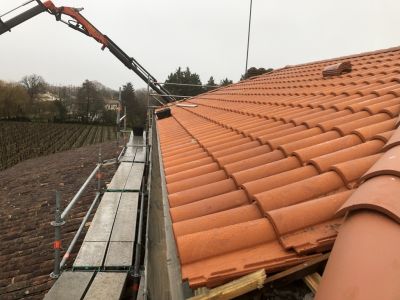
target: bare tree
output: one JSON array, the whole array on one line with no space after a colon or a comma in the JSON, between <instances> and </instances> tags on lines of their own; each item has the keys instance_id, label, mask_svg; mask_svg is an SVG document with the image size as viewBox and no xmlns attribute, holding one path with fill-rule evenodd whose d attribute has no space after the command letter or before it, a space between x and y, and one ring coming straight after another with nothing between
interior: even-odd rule
<instances>
[{"instance_id":1,"label":"bare tree","mask_svg":"<svg viewBox=\"0 0 400 300\"><path fill-rule=\"evenodd\" d=\"M24 76L21 81L21 83L25 88L30 98L30 104L32 105L33 103L37 98L39 94L45 92L46 87L46 83L45 81L40 75L32 74L33 75Z\"/></svg>"}]
</instances>

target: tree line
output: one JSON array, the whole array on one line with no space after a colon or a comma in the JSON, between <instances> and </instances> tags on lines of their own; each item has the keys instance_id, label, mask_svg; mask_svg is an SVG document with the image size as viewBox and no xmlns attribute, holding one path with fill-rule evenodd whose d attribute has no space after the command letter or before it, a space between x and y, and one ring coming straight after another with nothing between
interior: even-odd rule
<instances>
[{"instance_id":1,"label":"tree line","mask_svg":"<svg viewBox=\"0 0 400 300\"><path fill-rule=\"evenodd\" d=\"M85 80L80 86L57 86L49 84L39 75L34 74L23 77L19 82L8 82L0 81L0 120L15 120L57 122L92 123L103 124L115 124L117 116L118 96L118 91L111 89L96 81ZM179 67L166 78L164 87L173 95L179 96L177 100L211 91L219 87L230 85L233 81L226 78L217 83L212 75L205 84L202 83L199 75L188 68L184 69ZM154 97L149 97L146 89L135 90L133 84L128 82L122 87L122 104L127 110L128 127L143 127L146 119L147 105L149 98L152 106L160 104L154 101ZM241 81L272 71L272 69L256 68L251 68L241 76Z\"/></svg>"},{"instance_id":2,"label":"tree line","mask_svg":"<svg viewBox=\"0 0 400 300\"><path fill-rule=\"evenodd\" d=\"M217 88L233 84L233 81L227 78L222 79L218 85L212 75L205 84L202 83L198 74L190 71L189 66L184 70L180 67L174 72L170 73L168 77L165 82L165 88L173 95L181 97L188 96L188 97L195 96L202 93L211 91ZM250 67L246 73L241 76L241 80L245 80L255 76L261 75L273 71L273 69L269 68L270 69Z\"/></svg>"},{"instance_id":3,"label":"tree line","mask_svg":"<svg viewBox=\"0 0 400 300\"><path fill-rule=\"evenodd\" d=\"M79 86L56 86L49 84L39 75L33 74L22 78L20 82L8 82L0 81L0 119L5 120L43 121L52 122L100 123L105 124L115 122L115 119L106 108L105 101L118 98L118 93L106 87L99 82L86 80Z\"/></svg>"}]
</instances>

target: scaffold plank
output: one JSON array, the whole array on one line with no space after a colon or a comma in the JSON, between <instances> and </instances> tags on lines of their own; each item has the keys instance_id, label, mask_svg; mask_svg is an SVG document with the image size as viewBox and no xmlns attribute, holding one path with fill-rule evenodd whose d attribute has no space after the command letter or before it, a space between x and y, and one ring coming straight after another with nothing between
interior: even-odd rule
<instances>
[{"instance_id":1,"label":"scaffold plank","mask_svg":"<svg viewBox=\"0 0 400 300\"><path fill-rule=\"evenodd\" d=\"M91 241L106 242L109 240L113 226L118 207L120 201L121 193L110 193L106 192L103 196L92 222L92 223L85 237L84 241L87 242Z\"/></svg>"},{"instance_id":2,"label":"scaffold plank","mask_svg":"<svg viewBox=\"0 0 400 300\"><path fill-rule=\"evenodd\" d=\"M108 188L109 191L123 191L125 188L126 183L132 167L132 164L127 162L122 162L119 166Z\"/></svg>"},{"instance_id":3,"label":"scaffold plank","mask_svg":"<svg viewBox=\"0 0 400 300\"><path fill-rule=\"evenodd\" d=\"M135 158L137 150L137 147L131 146L127 146L127 147L124 154L121 161L132 162L136 159Z\"/></svg>"},{"instance_id":4,"label":"scaffold plank","mask_svg":"<svg viewBox=\"0 0 400 300\"><path fill-rule=\"evenodd\" d=\"M87 300L116 300L120 299L123 291L127 276L127 273L102 272L99 272L94 279L84 299Z\"/></svg>"},{"instance_id":5,"label":"scaffold plank","mask_svg":"<svg viewBox=\"0 0 400 300\"><path fill-rule=\"evenodd\" d=\"M134 161L136 162L140 162L144 163L146 158L146 148L144 147L138 147L137 150L136 155Z\"/></svg>"},{"instance_id":6,"label":"scaffold plank","mask_svg":"<svg viewBox=\"0 0 400 300\"><path fill-rule=\"evenodd\" d=\"M129 242L133 242L135 239L138 203L139 193L122 193L115 221L112 232L110 241L117 242L123 242L121 241Z\"/></svg>"},{"instance_id":7,"label":"scaffold plank","mask_svg":"<svg viewBox=\"0 0 400 300\"><path fill-rule=\"evenodd\" d=\"M143 146L144 142L144 140L143 136L133 136L132 143L135 146Z\"/></svg>"},{"instance_id":8,"label":"scaffold plank","mask_svg":"<svg viewBox=\"0 0 400 300\"><path fill-rule=\"evenodd\" d=\"M133 252L134 242L110 242L109 245L105 262L103 267L111 268L115 268L128 267L132 265L133 261Z\"/></svg>"},{"instance_id":9,"label":"scaffold plank","mask_svg":"<svg viewBox=\"0 0 400 300\"><path fill-rule=\"evenodd\" d=\"M55 282L53 286L48 293L44 297L45 300L77 300L81 299L87 289L90 282L95 272L63 272L59 279Z\"/></svg>"},{"instance_id":10,"label":"scaffold plank","mask_svg":"<svg viewBox=\"0 0 400 300\"><path fill-rule=\"evenodd\" d=\"M82 245L73 265L74 268L97 268L102 266L103 260L105 255L108 242L83 242Z\"/></svg>"},{"instance_id":11,"label":"scaffold plank","mask_svg":"<svg viewBox=\"0 0 400 300\"><path fill-rule=\"evenodd\" d=\"M143 176L144 168L144 164L140 163L133 163L132 167L126 182L125 189L127 191L139 191L140 189Z\"/></svg>"}]
</instances>

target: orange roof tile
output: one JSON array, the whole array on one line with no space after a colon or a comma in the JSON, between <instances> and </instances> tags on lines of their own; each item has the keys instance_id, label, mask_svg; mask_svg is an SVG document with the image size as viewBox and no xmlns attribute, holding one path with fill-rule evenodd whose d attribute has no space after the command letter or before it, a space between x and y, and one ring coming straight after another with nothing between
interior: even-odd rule
<instances>
[{"instance_id":1,"label":"orange roof tile","mask_svg":"<svg viewBox=\"0 0 400 300\"><path fill-rule=\"evenodd\" d=\"M400 166L399 157L400 131L395 130L400 110L400 48L379 51L280 69L186 100L197 107L170 106L172 117L157 121L160 145L166 180L173 227L182 268L182 278L189 281L190 287L215 286L235 277L264 267L268 274L299 263L331 249L344 218L336 212L351 211L361 208L375 209L400 221L400 209L392 194L381 186L390 186L390 191L399 188ZM352 71L338 76L322 77L323 68L345 61L351 63Z\"/></svg>"}]
</instances>

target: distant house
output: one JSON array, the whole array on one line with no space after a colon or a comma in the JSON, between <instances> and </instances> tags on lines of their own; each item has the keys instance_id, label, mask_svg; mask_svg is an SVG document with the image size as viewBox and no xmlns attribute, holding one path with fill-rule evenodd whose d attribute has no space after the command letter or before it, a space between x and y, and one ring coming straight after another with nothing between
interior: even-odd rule
<instances>
[{"instance_id":1,"label":"distant house","mask_svg":"<svg viewBox=\"0 0 400 300\"><path fill-rule=\"evenodd\" d=\"M44 101L42 102L49 101L54 101L58 100L58 97L52 93L50 92L45 92L47 93L43 93L38 96L39 101Z\"/></svg>"},{"instance_id":2,"label":"distant house","mask_svg":"<svg viewBox=\"0 0 400 300\"><path fill-rule=\"evenodd\" d=\"M120 102L118 100L114 99L106 99L105 102L105 109L111 111L117 111L120 105Z\"/></svg>"}]
</instances>

